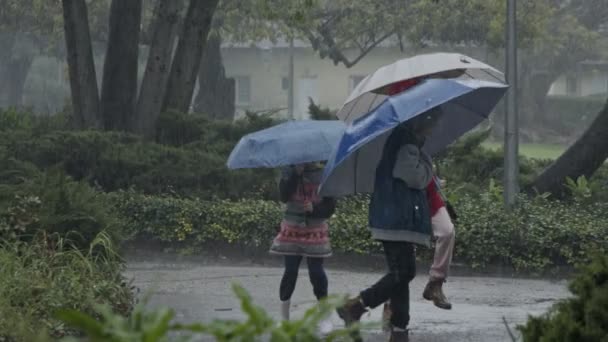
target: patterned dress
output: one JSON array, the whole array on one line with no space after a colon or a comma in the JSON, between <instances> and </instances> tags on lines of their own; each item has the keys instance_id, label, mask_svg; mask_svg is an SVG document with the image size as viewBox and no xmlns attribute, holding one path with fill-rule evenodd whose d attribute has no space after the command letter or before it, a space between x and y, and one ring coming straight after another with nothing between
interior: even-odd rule
<instances>
[{"instance_id":1,"label":"patterned dress","mask_svg":"<svg viewBox=\"0 0 608 342\"><path fill-rule=\"evenodd\" d=\"M273 243L269 253L281 255L295 255L309 257L327 257L332 254L329 237L327 219L332 216L335 208L335 201L330 198L319 198L317 191L323 171L321 167L307 168L300 177L291 170L285 171L281 183L282 200L287 203L280 230ZM313 204L313 212L309 213L305 212L305 205L308 201Z\"/></svg>"}]
</instances>

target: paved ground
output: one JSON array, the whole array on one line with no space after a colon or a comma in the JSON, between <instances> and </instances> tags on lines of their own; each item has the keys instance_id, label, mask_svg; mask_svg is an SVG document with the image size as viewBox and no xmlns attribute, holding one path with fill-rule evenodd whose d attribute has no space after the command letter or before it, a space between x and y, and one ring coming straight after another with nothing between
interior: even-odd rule
<instances>
[{"instance_id":1,"label":"paved ground","mask_svg":"<svg viewBox=\"0 0 608 342\"><path fill-rule=\"evenodd\" d=\"M452 277L446 285L446 292L455 307L450 311L439 310L421 298L421 294L426 281L425 275L420 275L412 282L411 327L411 341L510 341L503 320L503 316L512 327L525 321L528 314L538 314L544 312L553 302L568 295L565 281L530 280L507 278L473 277ZM208 321L215 318L242 318L236 299L231 292L231 282L238 282L251 293L255 301L275 317L279 317L278 286L282 270L277 267L245 265L233 266L195 263L184 261L140 260L131 260L127 273L142 290L152 294L150 305L168 306L176 309L179 322ZM330 292L335 294L356 293L364 286L370 285L378 279L383 270L375 272L359 272L330 269L328 273L330 281ZM301 314L314 303L311 286L303 268L293 300L294 304L294 316ZM365 341L383 341L387 338L378 330L367 330L365 334ZM381 311L379 307L363 319L368 322L380 321ZM337 326L341 323L337 317L332 317Z\"/></svg>"}]
</instances>

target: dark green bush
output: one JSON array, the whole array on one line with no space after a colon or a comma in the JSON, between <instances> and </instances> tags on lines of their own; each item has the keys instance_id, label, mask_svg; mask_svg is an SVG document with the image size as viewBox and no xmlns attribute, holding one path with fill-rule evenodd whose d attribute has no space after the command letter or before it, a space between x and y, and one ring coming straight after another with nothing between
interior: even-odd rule
<instances>
[{"instance_id":1,"label":"dark green bush","mask_svg":"<svg viewBox=\"0 0 608 342\"><path fill-rule=\"evenodd\" d=\"M111 191L133 187L147 193L174 193L205 198L222 197L232 198L256 196L266 198L274 198L276 185L274 170L247 170L228 172L225 166L228 154L233 147L232 143L226 141L213 145L204 145L203 142L181 147L174 147L145 142L133 135L113 132L79 131L57 131L37 136L32 136L22 132L0 132L0 151L8 158L28 162L42 169L59 167L76 180L83 180L106 191Z\"/></svg>"},{"instance_id":2,"label":"dark green bush","mask_svg":"<svg viewBox=\"0 0 608 342\"><path fill-rule=\"evenodd\" d=\"M464 195L457 198L454 203L459 214L455 258L474 267L483 267L491 264L509 266L519 270L541 270L557 266L571 265L586 260L592 251L608 251L608 214L598 215L597 211L606 212L605 205L590 206L549 201L540 197L532 200L521 197L520 206L511 212L504 211L500 189L495 189L484 195ZM283 209L278 203L258 200L228 201L195 201L184 199L146 196L130 192L110 194L117 207L117 212L127 220L133 236L156 239L165 242L178 242L191 246L217 241L249 245L267 249L277 232ZM367 227L367 199L362 197L340 200L338 211L329 224L333 247L337 252L367 253L380 251L377 244L371 240Z\"/></svg>"},{"instance_id":3,"label":"dark green bush","mask_svg":"<svg viewBox=\"0 0 608 342\"><path fill-rule=\"evenodd\" d=\"M539 317L530 317L527 324L518 328L522 333L524 341L529 342L561 341L568 342L585 342L606 341L608 337L608 256L599 252L591 263L581 268L577 277L571 282L569 287L574 297L562 301L555 305L549 313Z\"/></svg>"},{"instance_id":4,"label":"dark green bush","mask_svg":"<svg viewBox=\"0 0 608 342\"><path fill-rule=\"evenodd\" d=\"M470 183L478 186L482 186L487 183L489 179L494 179L501 183L503 177L504 153L502 149L494 150L482 147L482 143L491 135L491 130L485 130L472 133L465 136L459 140L436 157L436 163L440 172L442 177L447 179L454 184L463 184ZM520 156L519 161L520 181L522 185L528 184L552 161L546 160L535 160Z\"/></svg>"},{"instance_id":5,"label":"dark green bush","mask_svg":"<svg viewBox=\"0 0 608 342\"><path fill-rule=\"evenodd\" d=\"M217 145L229 144L231 149L237 143L240 138L246 134L273 126L278 123L271 115L260 115L251 113L247 113L244 118L234 122L210 119L206 116L198 114L186 114L175 112L162 113L157 125L157 143L175 146L181 146L193 143L197 143L209 147Z\"/></svg>"},{"instance_id":6,"label":"dark green bush","mask_svg":"<svg viewBox=\"0 0 608 342\"><path fill-rule=\"evenodd\" d=\"M12 108L4 109L0 108L0 131L14 131L18 130L30 132L34 134L39 134L55 130L63 130L68 129L70 125L68 116L62 113L60 113L50 116L42 116L29 112L18 110Z\"/></svg>"},{"instance_id":7,"label":"dark green bush","mask_svg":"<svg viewBox=\"0 0 608 342\"><path fill-rule=\"evenodd\" d=\"M84 183L74 181L59 172L51 172L46 174L34 173L27 175L33 178L21 178L9 179L0 179L0 239L14 240L17 238L28 241L34 236L42 232L46 234L63 238L69 238L76 247L84 249L104 230L114 243L123 239L123 227L121 223L112 212L112 205L107 198Z\"/></svg>"}]
</instances>

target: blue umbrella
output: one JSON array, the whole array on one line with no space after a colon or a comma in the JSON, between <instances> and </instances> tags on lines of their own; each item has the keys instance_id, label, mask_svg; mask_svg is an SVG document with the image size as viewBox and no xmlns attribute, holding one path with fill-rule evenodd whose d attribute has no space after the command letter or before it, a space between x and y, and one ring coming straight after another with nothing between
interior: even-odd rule
<instances>
[{"instance_id":1,"label":"blue umbrella","mask_svg":"<svg viewBox=\"0 0 608 342\"><path fill-rule=\"evenodd\" d=\"M290 121L244 136L231 152L227 164L229 169L252 168L259 168L263 167L270 168L310 162L325 161L330 157L333 147L338 143L345 129L345 124L339 120L323 121L306 120L308 121Z\"/></svg>"},{"instance_id":2,"label":"blue umbrella","mask_svg":"<svg viewBox=\"0 0 608 342\"><path fill-rule=\"evenodd\" d=\"M427 141L424 148L428 154L435 154L486 119L509 87L501 83L478 80L444 79L429 79L404 92L388 98L380 105L348 127L339 143L335 148L326 166L321 186L321 194L326 195L339 196L357 193L368 193L373 191L375 173L387 138L395 127L439 105L443 113L434 127L431 135Z\"/></svg>"}]
</instances>

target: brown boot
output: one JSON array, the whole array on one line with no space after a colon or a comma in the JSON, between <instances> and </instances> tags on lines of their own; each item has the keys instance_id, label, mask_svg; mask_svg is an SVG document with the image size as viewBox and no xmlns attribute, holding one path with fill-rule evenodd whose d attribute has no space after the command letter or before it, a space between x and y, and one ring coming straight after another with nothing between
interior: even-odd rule
<instances>
[{"instance_id":1,"label":"brown boot","mask_svg":"<svg viewBox=\"0 0 608 342\"><path fill-rule=\"evenodd\" d=\"M407 342L409 341L409 337L408 330L395 330L394 327L391 331L389 342Z\"/></svg>"},{"instance_id":2,"label":"brown boot","mask_svg":"<svg viewBox=\"0 0 608 342\"><path fill-rule=\"evenodd\" d=\"M429 281L424 290L423 294L423 298L430 301L433 301L434 305L442 309L451 310L452 306L450 302L447 299L442 290L442 285L445 280L429 280Z\"/></svg>"},{"instance_id":3,"label":"brown boot","mask_svg":"<svg viewBox=\"0 0 608 342\"><path fill-rule=\"evenodd\" d=\"M367 311L360 297L355 297L357 298L350 299L342 306L337 309L337 312L340 318L344 321L346 326L349 326L360 321L360 319L363 315Z\"/></svg>"}]
</instances>

